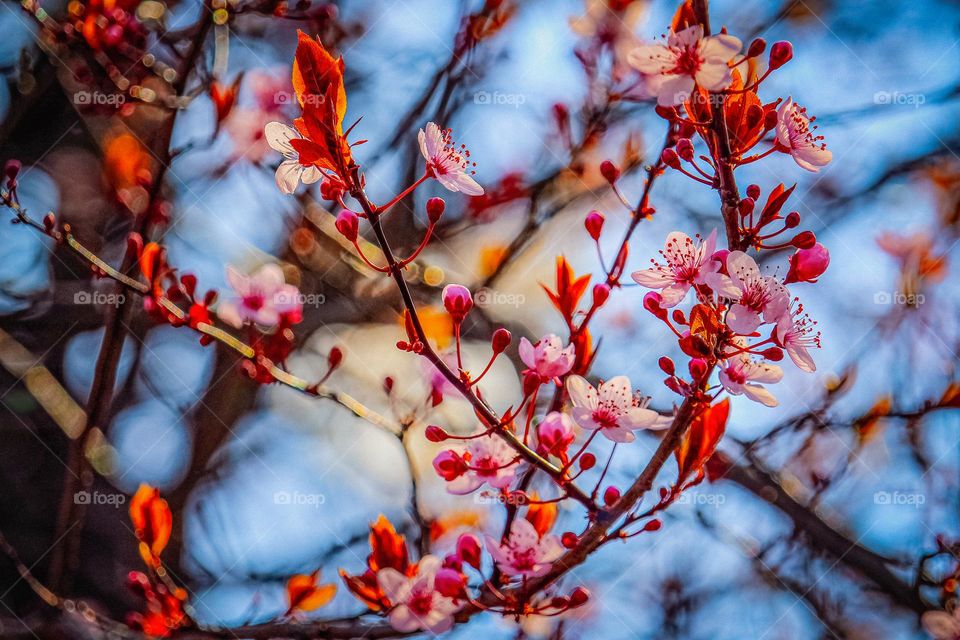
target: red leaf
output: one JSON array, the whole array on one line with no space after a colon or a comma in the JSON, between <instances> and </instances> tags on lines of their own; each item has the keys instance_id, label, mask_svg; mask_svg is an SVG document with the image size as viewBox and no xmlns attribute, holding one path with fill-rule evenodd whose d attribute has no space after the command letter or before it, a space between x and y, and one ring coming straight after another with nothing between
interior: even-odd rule
<instances>
[{"instance_id":1,"label":"red leaf","mask_svg":"<svg viewBox=\"0 0 960 640\"><path fill-rule=\"evenodd\" d=\"M678 466L678 475L677 488L681 487L690 477L695 476L686 486L697 484L704 478L703 467L707 461L713 454L724 433L729 415L729 398L705 409L694 419L682 442L675 452Z\"/></svg>"}]
</instances>

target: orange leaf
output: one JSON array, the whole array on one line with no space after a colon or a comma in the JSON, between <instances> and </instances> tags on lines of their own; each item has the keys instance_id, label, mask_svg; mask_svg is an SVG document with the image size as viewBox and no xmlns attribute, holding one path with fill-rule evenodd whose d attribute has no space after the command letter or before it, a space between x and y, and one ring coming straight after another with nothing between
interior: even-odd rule
<instances>
[{"instance_id":1,"label":"orange leaf","mask_svg":"<svg viewBox=\"0 0 960 640\"><path fill-rule=\"evenodd\" d=\"M525 517L534 527L537 532L541 537L548 533L552 528L557 518L558 510L556 501L548 503L532 504L529 507ZM539 497L535 493L530 496L536 501Z\"/></svg>"},{"instance_id":2,"label":"orange leaf","mask_svg":"<svg viewBox=\"0 0 960 640\"><path fill-rule=\"evenodd\" d=\"M371 548L371 554L368 559L368 565L371 570L376 572L383 568L391 567L405 574L409 566L409 561L405 537L397 533L394 527L382 513L371 527L369 539Z\"/></svg>"},{"instance_id":3,"label":"orange leaf","mask_svg":"<svg viewBox=\"0 0 960 640\"><path fill-rule=\"evenodd\" d=\"M671 30L675 33L695 24L698 24L695 11L694 10L692 0L684 0L674 15L671 24Z\"/></svg>"},{"instance_id":4,"label":"orange leaf","mask_svg":"<svg viewBox=\"0 0 960 640\"><path fill-rule=\"evenodd\" d=\"M342 133L342 122L347 108L343 79L344 64L342 58L334 59L319 41L298 30L298 44L294 61L292 78L293 86L301 106L319 106L329 102L335 106L335 131L338 135Z\"/></svg>"},{"instance_id":5,"label":"orange leaf","mask_svg":"<svg viewBox=\"0 0 960 640\"><path fill-rule=\"evenodd\" d=\"M713 454L724 433L729 415L729 399L725 397L723 401L708 407L693 420L682 442L675 452L678 466L678 478L677 487L679 487L693 474L694 478L687 486L699 483L703 478L703 466Z\"/></svg>"},{"instance_id":6,"label":"orange leaf","mask_svg":"<svg viewBox=\"0 0 960 640\"><path fill-rule=\"evenodd\" d=\"M131 501L129 511L135 534L140 541L140 551L144 560L148 565L155 566L159 565L159 557L169 541L172 530L172 514L166 501L160 497L159 490L146 484L141 484Z\"/></svg>"},{"instance_id":7,"label":"orange leaf","mask_svg":"<svg viewBox=\"0 0 960 640\"><path fill-rule=\"evenodd\" d=\"M318 584L317 581L321 572L317 570L310 574L300 574L292 576L288 581L286 586L288 603L287 615L296 611L313 611L329 603L336 592L336 584Z\"/></svg>"}]
</instances>

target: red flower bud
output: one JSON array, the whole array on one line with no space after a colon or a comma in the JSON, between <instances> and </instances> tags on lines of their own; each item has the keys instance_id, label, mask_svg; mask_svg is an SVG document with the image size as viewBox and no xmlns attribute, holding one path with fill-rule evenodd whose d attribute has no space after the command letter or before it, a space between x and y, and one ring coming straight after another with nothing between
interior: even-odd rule
<instances>
[{"instance_id":1,"label":"red flower bud","mask_svg":"<svg viewBox=\"0 0 960 640\"><path fill-rule=\"evenodd\" d=\"M434 585L437 592L446 597L453 598L461 597L464 593L465 587L465 576L459 572L451 568L442 568L436 572L434 580Z\"/></svg>"},{"instance_id":2,"label":"red flower bud","mask_svg":"<svg viewBox=\"0 0 960 640\"><path fill-rule=\"evenodd\" d=\"M572 532L569 531L562 534L561 538L561 542L564 547L568 549L571 549L576 547L578 540L578 536Z\"/></svg>"},{"instance_id":3,"label":"red flower bud","mask_svg":"<svg viewBox=\"0 0 960 640\"><path fill-rule=\"evenodd\" d=\"M359 220L357 215L353 212L344 208L338 215L335 224L336 229L350 242L356 242L359 230Z\"/></svg>"},{"instance_id":4,"label":"red flower bud","mask_svg":"<svg viewBox=\"0 0 960 640\"><path fill-rule=\"evenodd\" d=\"M473 300L470 291L464 286L457 284L449 284L442 290L442 296L444 307L456 323L462 322L473 306Z\"/></svg>"},{"instance_id":5,"label":"red flower bud","mask_svg":"<svg viewBox=\"0 0 960 640\"><path fill-rule=\"evenodd\" d=\"M577 586L570 595L569 599L571 608L579 607L588 602L591 596L589 590L581 586Z\"/></svg>"},{"instance_id":6,"label":"red flower bud","mask_svg":"<svg viewBox=\"0 0 960 640\"><path fill-rule=\"evenodd\" d=\"M751 198L755 201L759 199L761 192L759 185L753 184L747 186L746 192L747 196Z\"/></svg>"},{"instance_id":7,"label":"red flower bud","mask_svg":"<svg viewBox=\"0 0 960 640\"><path fill-rule=\"evenodd\" d=\"M461 561L473 567L478 570L480 569L482 548L478 537L472 534L462 534L457 541L457 555Z\"/></svg>"},{"instance_id":8,"label":"red flower bud","mask_svg":"<svg viewBox=\"0 0 960 640\"><path fill-rule=\"evenodd\" d=\"M811 231L803 231L795 236L791 241L791 244L798 249L810 249L817 243L815 234Z\"/></svg>"},{"instance_id":9,"label":"red flower bud","mask_svg":"<svg viewBox=\"0 0 960 640\"><path fill-rule=\"evenodd\" d=\"M647 523L643 528L644 531L651 532L659 530L662 526L662 522L658 519L654 519Z\"/></svg>"},{"instance_id":10,"label":"red flower bud","mask_svg":"<svg viewBox=\"0 0 960 640\"><path fill-rule=\"evenodd\" d=\"M661 162L669 167L680 170L681 166L680 158L677 152L671 148L665 148L661 155Z\"/></svg>"},{"instance_id":11,"label":"red flower bud","mask_svg":"<svg viewBox=\"0 0 960 640\"><path fill-rule=\"evenodd\" d=\"M426 210L430 224L436 224L442 216L445 210L445 202L443 198L439 197L433 197L428 200L426 204Z\"/></svg>"},{"instance_id":12,"label":"red flower bud","mask_svg":"<svg viewBox=\"0 0 960 640\"><path fill-rule=\"evenodd\" d=\"M761 38L756 38L750 45L747 52L747 58L754 58L760 56L765 51L766 47L766 41Z\"/></svg>"},{"instance_id":13,"label":"red flower bud","mask_svg":"<svg viewBox=\"0 0 960 640\"><path fill-rule=\"evenodd\" d=\"M700 358L694 358L689 362L688 367L691 376L695 382L702 380L708 371L708 367L706 361Z\"/></svg>"},{"instance_id":14,"label":"red flower bud","mask_svg":"<svg viewBox=\"0 0 960 640\"><path fill-rule=\"evenodd\" d=\"M762 352L761 351L759 355L764 358L771 361L777 362L783 359L784 355L782 350L777 347L770 347Z\"/></svg>"},{"instance_id":15,"label":"red flower bud","mask_svg":"<svg viewBox=\"0 0 960 640\"><path fill-rule=\"evenodd\" d=\"M662 308L662 298L660 294L656 292L649 292L644 296L643 303L644 308L663 321L667 318L667 311Z\"/></svg>"},{"instance_id":16,"label":"red flower bud","mask_svg":"<svg viewBox=\"0 0 960 640\"><path fill-rule=\"evenodd\" d=\"M658 363L662 371L668 375L672 377L675 373L675 366L673 361L668 357L664 356L659 358Z\"/></svg>"},{"instance_id":17,"label":"red flower bud","mask_svg":"<svg viewBox=\"0 0 960 640\"><path fill-rule=\"evenodd\" d=\"M745 218L751 214L754 210L756 201L752 198L748 196L740 201L738 208L741 217Z\"/></svg>"},{"instance_id":18,"label":"red flower bud","mask_svg":"<svg viewBox=\"0 0 960 640\"><path fill-rule=\"evenodd\" d=\"M619 489L614 486L608 486L605 490L603 496L603 501L606 506L613 506L619 499L621 495Z\"/></svg>"},{"instance_id":19,"label":"red flower bud","mask_svg":"<svg viewBox=\"0 0 960 640\"><path fill-rule=\"evenodd\" d=\"M603 305L609 297L610 293L610 287L604 283L598 283L593 288L593 298L595 306L599 307Z\"/></svg>"},{"instance_id":20,"label":"red flower bud","mask_svg":"<svg viewBox=\"0 0 960 640\"><path fill-rule=\"evenodd\" d=\"M689 162L693 160L694 156L694 147L692 143L689 139L683 138L678 141L675 148L678 155L684 160Z\"/></svg>"},{"instance_id":21,"label":"red flower bud","mask_svg":"<svg viewBox=\"0 0 960 640\"><path fill-rule=\"evenodd\" d=\"M428 425L425 430L425 436L428 441L435 443L445 441L448 437L448 433L440 427L435 425Z\"/></svg>"},{"instance_id":22,"label":"red flower bud","mask_svg":"<svg viewBox=\"0 0 960 640\"><path fill-rule=\"evenodd\" d=\"M511 332L501 327L496 330L493 335L491 340L491 344L494 354L500 354L510 345L512 338Z\"/></svg>"},{"instance_id":23,"label":"red flower bud","mask_svg":"<svg viewBox=\"0 0 960 640\"><path fill-rule=\"evenodd\" d=\"M590 469L594 467L596 463L596 458L594 454L588 452L582 455L579 460L579 465L580 469L585 471Z\"/></svg>"},{"instance_id":24,"label":"red flower bud","mask_svg":"<svg viewBox=\"0 0 960 640\"><path fill-rule=\"evenodd\" d=\"M815 282L826 270L830 261L829 251L822 244L816 243L811 248L797 250L789 259L790 267L785 280L786 284L797 282Z\"/></svg>"},{"instance_id":25,"label":"red flower bud","mask_svg":"<svg viewBox=\"0 0 960 640\"><path fill-rule=\"evenodd\" d=\"M801 220L800 214L795 211L789 213L786 217L784 223L786 228L795 228L800 224Z\"/></svg>"},{"instance_id":26,"label":"red flower bud","mask_svg":"<svg viewBox=\"0 0 960 640\"><path fill-rule=\"evenodd\" d=\"M588 233L594 241L598 241L600 237L605 220L603 214L598 211L594 210L587 215L584 222L585 227Z\"/></svg>"},{"instance_id":27,"label":"red flower bud","mask_svg":"<svg viewBox=\"0 0 960 640\"><path fill-rule=\"evenodd\" d=\"M4 175L9 184L15 183L17 177L22 169L22 165L20 161L15 159L9 159L4 166Z\"/></svg>"},{"instance_id":28,"label":"red flower bud","mask_svg":"<svg viewBox=\"0 0 960 640\"><path fill-rule=\"evenodd\" d=\"M449 482L463 475L468 469L467 463L460 455L451 450L446 450L441 452L434 458L433 463L434 468L438 474L448 482Z\"/></svg>"},{"instance_id":29,"label":"red flower bud","mask_svg":"<svg viewBox=\"0 0 960 640\"><path fill-rule=\"evenodd\" d=\"M769 63L769 69L774 70L782 66L792 59L793 55L793 48L791 43L787 41L780 41L773 44L770 50Z\"/></svg>"},{"instance_id":30,"label":"red flower bud","mask_svg":"<svg viewBox=\"0 0 960 640\"><path fill-rule=\"evenodd\" d=\"M600 166L600 173L609 183L613 184L618 180L621 174L620 170L611 160L604 160Z\"/></svg>"}]
</instances>

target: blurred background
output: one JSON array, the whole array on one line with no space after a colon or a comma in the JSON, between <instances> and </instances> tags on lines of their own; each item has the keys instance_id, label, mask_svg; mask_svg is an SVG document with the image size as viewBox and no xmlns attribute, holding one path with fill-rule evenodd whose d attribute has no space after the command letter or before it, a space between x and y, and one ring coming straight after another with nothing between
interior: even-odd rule
<instances>
[{"instance_id":1,"label":"blurred background","mask_svg":"<svg viewBox=\"0 0 960 640\"><path fill-rule=\"evenodd\" d=\"M504 510L475 496L449 497L429 464L436 450L421 435L427 423L467 433L476 419L455 395L429 410L429 371L393 344L404 336L392 283L363 266L333 230L334 207L315 187L284 197L273 182L280 158L262 139L263 124L295 117L289 77L298 28L317 35L347 62L348 124L363 116L352 137L374 201L386 202L422 172L415 133L431 119L449 127L470 149L485 196L467 200L430 182L390 214L386 229L403 256L421 239L426 198L443 194L448 208L439 237L420 257L410 277L429 318L443 285L458 281L479 293L467 334L466 362L483 367L492 328L503 323L515 334L514 345L480 387L499 411L520 399L516 339L566 331L539 284L553 285L556 255L564 254L578 273L602 273L582 219L593 208L606 214L610 254L629 218L598 173L599 162L611 157L628 172L622 187L631 201L639 197L643 165L657 157L666 128L624 63L631 44L666 32L677 2L363 0L291 5L243 1L220 5L189 80L167 72L184 60L206 7L201 2L145 0L126 7L133 20L118 47L104 34L41 29L35 5L0 4L0 160L21 159L20 201L37 219L50 210L105 261L119 264L133 213L146 209L168 221L158 233L174 267L197 276L202 290L225 288L225 264L248 270L276 261L308 297L289 369L307 381L322 378L333 346L346 356L327 384L410 428L402 440L336 405L280 386L258 386L238 371L236 355L219 346L202 347L191 331L156 324L135 300L126 319L114 400L104 412L102 439L86 451L96 471L71 592L116 618L141 606L126 586L126 573L141 567L125 504L142 481L160 487L174 511L174 539L165 556L201 622L233 625L270 620L285 611L284 581L293 573L364 569L367 525L384 512L410 539L443 551L463 529L499 531ZM955 595L960 529L960 443L957 407L958 292L954 260L960 221L960 6L931 0L714 0L711 19L742 39L791 40L796 58L762 85L763 100L791 96L815 115L835 159L821 174L805 173L783 154L738 170L740 185L798 184L789 204L830 250L833 264L817 285L793 286L823 334L814 375L786 367L775 410L736 397L722 451L735 465L726 478L695 488L666 513L661 531L606 548L566 580L592 589L591 605L557 618L517 622L481 615L450 636L726 639L924 638L918 616ZM0 527L26 564L43 577L62 543L55 524L72 440L81 426L105 323L120 299L69 252L20 224L0 224ZM643 289L623 287L592 323L599 348L593 376L625 374L664 411L674 402L655 363L660 355L680 356L674 337L641 308ZM657 215L637 228L627 268L644 267L671 230L705 234L722 225L716 193L673 172L658 181L650 198ZM31 637L43 612L11 564L0 562L0 636ZM658 444L651 436L619 451L610 481L627 485ZM39 12L65 26L81 21L101 4L43 2ZM350 616L364 609L343 587L319 617ZM236 103L221 119L209 87L239 87ZM156 106L183 82L169 141L163 138L169 110ZM438 312L432 330L442 348L451 332ZM556 530L576 527L581 515L571 508ZM142 186L143 171L161 183L155 195ZM768 258L769 269L787 269L785 253ZM673 481L670 463L657 484Z\"/></svg>"}]
</instances>

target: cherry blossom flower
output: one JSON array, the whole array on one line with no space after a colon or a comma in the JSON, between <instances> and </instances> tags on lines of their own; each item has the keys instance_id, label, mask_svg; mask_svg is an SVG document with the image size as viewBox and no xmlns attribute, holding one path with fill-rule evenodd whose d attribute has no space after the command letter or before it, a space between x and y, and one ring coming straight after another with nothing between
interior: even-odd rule
<instances>
[{"instance_id":1,"label":"cherry blossom flower","mask_svg":"<svg viewBox=\"0 0 960 640\"><path fill-rule=\"evenodd\" d=\"M453 614L462 607L454 599L443 595L436 589L435 582L437 573L442 567L442 561L437 556L427 555L418 562L416 575L409 577L391 567L380 569L377 575L378 584L393 605L388 618L391 626L397 631L405 633L422 630L435 634L445 632L453 626Z\"/></svg>"},{"instance_id":2,"label":"cherry blossom flower","mask_svg":"<svg viewBox=\"0 0 960 640\"><path fill-rule=\"evenodd\" d=\"M776 127L776 135L778 144L793 157L795 161L800 167L812 172L819 172L820 168L828 164L832 159L832 154L826 147L822 135L814 135L815 125L811 126L815 118L808 117L805 108L801 107L788 98L777 110L778 120Z\"/></svg>"},{"instance_id":3,"label":"cherry blossom flower","mask_svg":"<svg viewBox=\"0 0 960 640\"><path fill-rule=\"evenodd\" d=\"M713 230L705 241L695 244L692 238L681 232L672 232L667 236L664 248L660 253L663 257L664 265L652 260L653 267L633 272L632 277L638 284L653 289L661 289L662 307L669 308L678 305L693 285L706 283L708 276L719 269L719 263L712 258L716 247L716 230Z\"/></svg>"},{"instance_id":4,"label":"cherry blossom flower","mask_svg":"<svg viewBox=\"0 0 960 640\"><path fill-rule=\"evenodd\" d=\"M421 152L427 162L427 171L447 189L454 192L460 192L470 196L478 196L484 193L483 188L473 179L469 154L464 145L456 147L452 139L450 129L441 129L436 123L428 122L425 130L421 129L418 136Z\"/></svg>"},{"instance_id":5,"label":"cherry blossom flower","mask_svg":"<svg viewBox=\"0 0 960 640\"><path fill-rule=\"evenodd\" d=\"M791 307L787 313L783 314L777 324L775 332L775 338L786 351L797 367L806 372L812 372L816 371L816 366L809 352L808 347L820 348L820 332L815 330L816 322L810 319L809 315L804 313L802 304L798 304L794 310L791 302Z\"/></svg>"},{"instance_id":6,"label":"cherry blossom flower","mask_svg":"<svg viewBox=\"0 0 960 640\"><path fill-rule=\"evenodd\" d=\"M311 184L319 180L322 176L320 170L312 164L301 164L299 154L291 144L291 140L303 138L295 129L279 122L269 122L264 129L264 134L269 145L273 149L281 153L285 158L276 170L275 178L277 186L284 194L292 194L296 189L299 183Z\"/></svg>"},{"instance_id":7,"label":"cherry blossom flower","mask_svg":"<svg viewBox=\"0 0 960 640\"><path fill-rule=\"evenodd\" d=\"M302 307L299 290L294 286L285 283L283 271L277 264L265 264L251 275L245 275L232 266L227 267L227 281L236 294L236 298L225 300L218 305L217 314L224 322L238 328L247 323L252 323L266 327L276 326L284 317L293 322L299 322Z\"/></svg>"},{"instance_id":8,"label":"cherry blossom flower","mask_svg":"<svg viewBox=\"0 0 960 640\"><path fill-rule=\"evenodd\" d=\"M561 338L554 334L546 334L535 344L531 344L525 337L521 338L519 349L520 358L529 370L539 375L543 382L567 374L573 366L575 359L575 348L572 344L564 347Z\"/></svg>"},{"instance_id":9,"label":"cherry blossom flower","mask_svg":"<svg viewBox=\"0 0 960 640\"><path fill-rule=\"evenodd\" d=\"M629 57L630 64L643 73L655 76L650 88L657 94L659 106L676 106L687 100L693 92L695 84L709 91L719 91L728 87L732 81L732 72L727 63L742 49L742 42L730 34L720 34L704 38L702 25L694 25L676 33L671 33L666 42L641 45L632 51Z\"/></svg>"},{"instance_id":10,"label":"cherry blossom flower","mask_svg":"<svg viewBox=\"0 0 960 640\"><path fill-rule=\"evenodd\" d=\"M936 640L960 640L960 606L951 613L939 610L933 610L925 612L921 617L921 621L925 631Z\"/></svg>"},{"instance_id":11,"label":"cherry blossom flower","mask_svg":"<svg viewBox=\"0 0 960 640\"><path fill-rule=\"evenodd\" d=\"M572 417L581 428L592 430L600 429L603 435L614 442L632 442L635 438L634 430L647 428L656 429L663 427L659 414L646 408L648 398L641 401L633 396L630 380L625 376L618 376L603 382L597 390L583 377L575 375L566 379L567 390L573 405Z\"/></svg>"},{"instance_id":12,"label":"cherry blossom flower","mask_svg":"<svg viewBox=\"0 0 960 640\"><path fill-rule=\"evenodd\" d=\"M499 438L491 435L469 441L464 452L459 454L450 450L441 452L434 460L434 468L448 481L447 489L450 494L462 495L473 492L485 483L496 489L508 489L514 479L516 471L516 455L509 445Z\"/></svg>"},{"instance_id":13,"label":"cherry blossom flower","mask_svg":"<svg viewBox=\"0 0 960 640\"><path fill-rule=\"evenodd\" d=\"M537 427L537 433L540 451L560 457L565 454L567 449L575 438L574 424L569 415L555 411L548 414Z\"/></svg>"},{"instance_id":14,"label":"cherry blossom flower","mask_svg":"<svg viewBox=\"0 0 960 640\"><path fill-rule=\"evenodd\" d=\"M815 282L826 270L829 265L830 259L829 251L821 243L817 243L807 249L798 249L789 259L790 268L783 283L788 284L794 282Z\"/></svg>"},{"instance_id":15,"label":"cherry blossom flower","mask_svg":"<svg viewBox=\"0 0 960 640\"><path fill-rule=\"evenodd\" d=\"M525 518L518 518L513 521L507 541L502 544L490 536L485 536L486 547L502 572L507 575L528 578L538 577L547 573L555 560L563 554L563 547L558 537L549 533L540 537L535 527Z\"/></svg>"},{"instance_id":16,"label":"cherry blossom flower","mask_svg":"<svg viewBox=\"0 0 960 640\"><path fill-rule=\"evenodd\" d=\"M736 334L747 335L752 333L764 322L777 322L782 315L787 312L790 300L788 290L773 276L762 276L758 266L753 258L741 251L734 251L729 253L726 259L726 265L729 276L715 274L708 278L708 284L719 293L735 302L726 314L726 323Z\"/></svg>"},{"instance_id":17,"label":"cherry blossom flower","mask_svg":"<svg viewBox=\"0 0 960 640\"><path fill-rule=\"evenodd\" d=\"M722 363L719 374L720 382L728 392L734 395L745 395L750 399L769 407L777 406L778 402L772 394L759 383L775 383L781 381L783 373L780 367L763 362L753 360L745 351L733 355ZM745 342L741 339L735 343L737 349L745 347Z\"/></svg>"}]
</instances>

